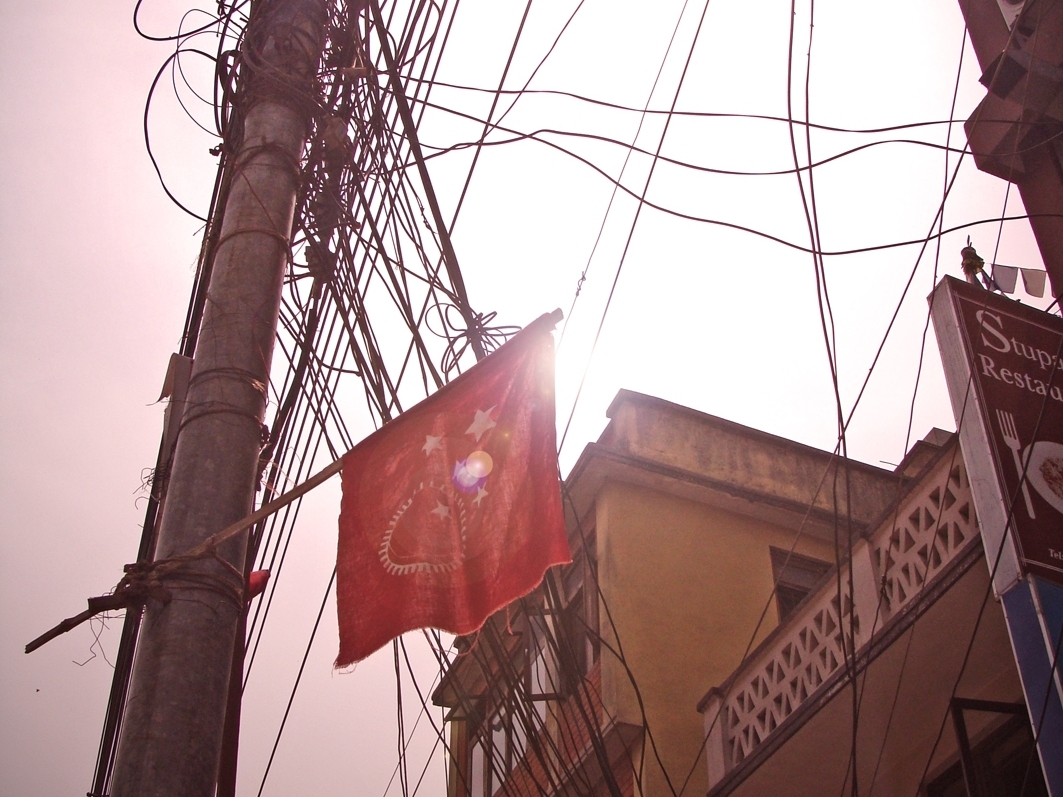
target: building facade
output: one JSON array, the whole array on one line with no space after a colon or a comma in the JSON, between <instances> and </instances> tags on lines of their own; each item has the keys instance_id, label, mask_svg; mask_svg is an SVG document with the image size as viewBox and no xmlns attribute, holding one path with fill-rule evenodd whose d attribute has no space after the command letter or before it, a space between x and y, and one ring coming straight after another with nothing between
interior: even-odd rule
<instances>
[{"instance_id":1,"label":"building facade","mask_svg":"<svg viewBox=\"0 0 1063 797\"><path fill-rule=\"evenodd\" d=\"M859 794L953 795L959 754L955 706L971 749L981 756L993 738L1020 758L1026 749L1015 719L1022 700L998 606L993 601L962 459L953 435L935 429L892 471L836 458L831 454L651 397L622 390L608 411L610 422L598 441L587 447L563 486L573 564L554 569L538 590L493 617L478 634L457 640L459 653L433 698L448 709L451 797L509 795L811 795L851 793L854 770Z\"/></svg>"}]
</instances>

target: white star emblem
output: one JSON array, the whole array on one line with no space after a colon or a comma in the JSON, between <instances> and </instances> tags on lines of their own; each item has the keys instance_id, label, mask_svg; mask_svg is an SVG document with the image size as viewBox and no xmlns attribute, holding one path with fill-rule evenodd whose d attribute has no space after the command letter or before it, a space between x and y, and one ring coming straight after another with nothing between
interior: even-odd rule
<instances>
[{"instance_id":1,"label":"white star emblem","mask_svg":"<svg viewBox=\"0 0 1063 797\"><path fill-rule=\"evenodd\" d=\"M476 410L474 421L467 430L466 434L474 434L477 442L479 442L482 435L490 429L495 427L496 423L490 418L490 413L494 411L497 405L495 405L486 410Z\"/></svg>"},{"instance_id":2,"label":"white star emblem","mask_svg":"<svg viewBox=\"0 0 1063 797\"><path fill-rule=\"evenodd\" d=\"M426 435L426 441L422 449L427 457L433 450L442 450L441 439L442 441L442 436L438 436Z\"/></svg>"},{"instance_id":3,"label":"white star emblem","mask_svg":"<svg viewBox=\"0 0 1063 797\"><path fill-rule=\"evenodd\" d=\"M450 517L450 510L448 506L438 501L436 507L430 511L430 514L438 515L440 519L446 519Z\"/></svg>"},{"instance_id":4,"label":"white star emblem","mask_svg":"<svg viewBox=\"0 0 1063 797\"><path fill-rule=\"evenodd\" d=\"M488 495L488 491L482 487L480 487L475 498L473 499L473 503L479 506L482 500Z\"/></svg>"}]
</instances>

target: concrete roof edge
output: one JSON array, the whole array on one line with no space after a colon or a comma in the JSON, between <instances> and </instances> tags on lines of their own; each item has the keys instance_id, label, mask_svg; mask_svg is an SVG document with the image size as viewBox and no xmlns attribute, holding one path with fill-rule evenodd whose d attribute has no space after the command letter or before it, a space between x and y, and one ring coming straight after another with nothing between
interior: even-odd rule
<instances>
[{"instance_id":1,"label":"concrete roof edge","mask_svg":"<svg viewBox=\"0 0 1063 797\"><path fill-rule=\"evenodd\" d=\"M783 447L797 450L817 459L827 460L835 456L832 452L751 427L657 397L625 389L620 389L606 411L606 416L612 420L617 409L624 403L653 406L673 414L690 416L707 425L715 426L747 437L756 438ZM856 467L879 476L893 475L891 470L857 460L850 460L850 467Z\"/></svg>"},{"instance_id":2,"label":"concrete roof edge","mask_svg":"<svg viewBox=\"0 0 1063 797\"><path fill-rule=\"evenodd\" d=\"M589 443L565 481L566 490L573 491L581 480L590 473L595 464L600 462L628 468L662 477L683 485L688 485L722 494L732 499L736 499L793 515L798 518L807 516L808 520L817 524L828 524L834 520L831 511L817 507L810 507L805 503L749 489L650 459L621 452L599 443ZM861 533L867 525L855 519L852 523L855 535ZM630 482L622 478L616 478L620 482ZM731 507L730 511L741 511Z\"/></svg>"}]
</instances>

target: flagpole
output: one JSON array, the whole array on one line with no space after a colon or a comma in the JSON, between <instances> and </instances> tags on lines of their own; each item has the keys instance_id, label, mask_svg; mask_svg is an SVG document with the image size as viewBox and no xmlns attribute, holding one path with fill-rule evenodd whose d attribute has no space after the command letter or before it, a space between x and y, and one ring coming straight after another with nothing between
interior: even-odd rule
<instances>
[{"instance_id":1,"label":"flagpole","mask_svg":"<svg viewBox=\"0 0 1063 797\"><path fill-rule=\"evenodd\" d=\"M343 456L333 462L317 473L271 502L264 505L244 518L228 526L212 536L180 558L199 558L207 554L217 546L290 504L341 471L343 464Z\"/></svg>"}]
</instances>

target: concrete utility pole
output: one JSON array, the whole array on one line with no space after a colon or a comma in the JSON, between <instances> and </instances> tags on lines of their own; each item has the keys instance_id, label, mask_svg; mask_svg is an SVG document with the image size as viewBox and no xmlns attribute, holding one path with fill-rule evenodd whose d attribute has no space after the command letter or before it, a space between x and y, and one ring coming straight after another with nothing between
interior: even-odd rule
<instances>
[{"instance_id":1,"label":"concrete utility pole","mask_svg":"<svg viewBox=\"0 0 1063 797\"><path fill-rule=\"evenodd\" d=\"M178 557L250 512L253 500L267 398L267 387L300 173L299 163L310 128L313 90L320 59L327 16L326 0L255 0L245 36L237 103L243 131L232 159L233 180L226 203L158 540L156 560ZM114 797L211 797L215 789L235 637L244 608L243 584L247 538L246 532L218 548L216 557L189 562L159 579L172 596L168 602L152 600L147 603L122 727L111 792Z\"/></svg>"}]
</instances>

